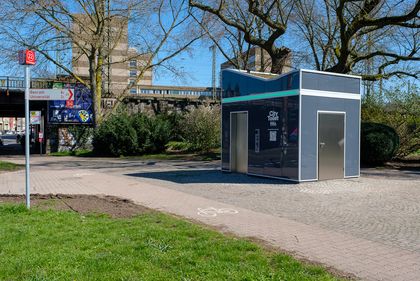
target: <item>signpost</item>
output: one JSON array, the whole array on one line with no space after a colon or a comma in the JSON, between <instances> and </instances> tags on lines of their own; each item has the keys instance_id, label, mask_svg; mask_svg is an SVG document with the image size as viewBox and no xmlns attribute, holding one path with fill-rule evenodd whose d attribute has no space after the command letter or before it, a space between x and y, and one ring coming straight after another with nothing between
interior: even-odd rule
<instances>
[{"instance_id":1,"label":"signpost","mask_svg":"<svg viewBox=\"0 0 420 281\"><path fill-rule=\"evenodd\" d=\"M40 144L40 154L42 157L42 151L43 151L42 149L44 136L43 131L40 131L38 135L38 140Z\"/></svg>"},{"instance_id":2,"label":"signpost","mask_svg":"<svg viewBox=\"0 0 420 281\"><path fill-rule=\"evenodd\" d=\"M29 99L32 100L39 100L44 101L57 100L74 101L74 89L30 89L29 95Z\"/></svg>"},{"instance_id":3,"label":"signpost","mask_svg":"<svg viewBox=\"0 0 420 281\"><path fill-rule=\"evenodd\" d=\"M35 65L36 61L35 52L30 50L20 50L18 56L19 64L25 66L25 126L25 165L26 169L25 173L26 179L26 189L25 187L26 195L26 205L29 210L30 206L30 163L29 159L30 155L29 146L30 141L29 120L30 120L29 113L29 100L30 78L30 65Z\"/></svg>"}]
</instances>

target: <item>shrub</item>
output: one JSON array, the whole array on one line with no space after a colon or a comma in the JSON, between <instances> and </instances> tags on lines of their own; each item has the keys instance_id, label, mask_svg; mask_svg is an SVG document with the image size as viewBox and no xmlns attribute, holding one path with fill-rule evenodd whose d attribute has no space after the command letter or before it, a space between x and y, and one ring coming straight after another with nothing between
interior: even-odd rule
<instances>
[{"instance_id":1,"label":"shrub","mask_svg":"<svg viewBox=\"0 0 420 281\"><path fill-rule=\"evenodd\" d=\"M165 151L166 144L170 141L172 133L172 129L170 121L163 115L161 114L156 116L148 118L147 124L148 136L144 145L144 151L148 153L157 153Z\"/></svg>"},{"instance_id":2,"label":"shrub","mask_svg":"<svg viewBox=\"0 0 420 281\"><path fill-rule=\"evenodd\" d=\"M138 150L136 130L132 126L131 117L125 113L120 113L110 117L102 122L96 129L94 132L92 144L94 153L98 155L110 155L115 156L128 155L132 155L136 154Z\"/></svg>"},{"instance_id":3,"label":"shrub","mask_svg":"<svg viewBox=\"0 0 420 281\"><path fill-rule=\"evenodd\" d=\"M164 119L168 121L169 121L171 128L171 140L176 141L181 141L182 139L182 135L184 119L184 115L180 113L176 112L172 112L170 113L163 113L158 116L160 116Z\"/></svg>"},{"instance_id":4,"label":"shrub","mask_svg":"<svg viewBox=\"0 0 420 281\"><path fill-rule=\"evenodd\" d=\"M158 153L164 151L166 145L173 136L173 126L170 120L166 114L160 114L156 116L149 116L142 114L138 114L132 117L132 126L136 132L137 136L137 141L138 153L142 154L145 153Z\"/></svg>"},{"instance_id":5,"label":"shrub","mask_svg":"<svg viewBox=\"0 0 420 281\"><path fill-rule=\"evenodd\" d=\"M199 107L188 112L185 116L183 124L183 139L190 144L191 148L192 149L197 151L206 152L213 148L220 146L220 107Z\"/></svg>"},{"instance_id":6,"label":"shrub","mask_svg":"<svg viewBox=\"0 0 420 281\"><path fill-rule=\"evenodd\" d=\"M361 128L361 159L362 163L369 164L381 164L392 159L394 157L397 150L399 146L399 138L395 130L388 126L382 124L374 123L362 123Z\"/></svg>"},{"instance_id":7,"label":"shrub","mask_svg":"<svg viewBox=\"0 0 420 281\"><path fill-rule=\"evenodd\" d=\"M136 131L137 141L137 146L138 150L137 153L142 154L146 152L145 149L145 144L149 138L150 133L148 128L150 120L149 122L149 117L143 114L137 114L133 116L132 115L131 122L132 126L135 131Z\"/></svg>"},{"instance_id":8,"label":"shrub","mask_svg":"<svg viewBox=\"0 0 420 281\"><path fill-rule=\"evenodd\" d=\"M181 143L181 147L174 148L175 151L178 148L183 151L189 150L206 151L218 146L220 142L220 113L218 108L202 107L204 108L195 109L183 116L178 113L163 113L152 116L141 114L129 115L125 112L121 112L114 115L103 121L94 131L92 144L94 154L101 155L110 155L114 156L142 154L149 153L159 153L165 151L169 142L174 141ZM171 145L167 148L171 149Z\"/></svg>"},{"instance_id":9,"label":"shrub","mask_svg":"<svg viewBox=\"0 0 420 281\"><path fill-rule=\"evenodd\" d=\"M377 94L369 96L365 96L362 103L362 120L365 122L372 122L386 124L395 129L400 139L400 145L396 155L399 157L404 157L420 149L420 92L418 87L402 84L394 87L386 91L382 94Z\"/></svg>"},{"instance_id":10,"label":"shrub","mask_svg":"<svg viewBox=\"0 0 420 281\"><path fill-rule=\"evenodd\" d=\"M189 150L190 150L190 144L184 141L170 141L166 146L166 150L170 152L185 152Z\"/></svg>"},{"instance_id":11,"label":"shrub","mask_svg":"<svg viewBox=\"0 0 420 281\"><path fill-rule=\"evenodd\" d=\"M82 150L86 150L91 149L91 144L92 138L93 128L86 126L77 125L73 125L68 127L68 131L72 136L74 141L69 149L71 151Z\"/></svg>"}]
</instances>

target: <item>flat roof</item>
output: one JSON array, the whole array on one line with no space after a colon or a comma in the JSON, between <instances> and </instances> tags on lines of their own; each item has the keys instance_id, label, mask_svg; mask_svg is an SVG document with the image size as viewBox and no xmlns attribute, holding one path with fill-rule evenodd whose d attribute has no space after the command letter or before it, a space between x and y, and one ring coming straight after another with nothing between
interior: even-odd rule
<instances>
[{"instance_id":1,"label":"flat roof","mask_svg":"<svg viewBox=\"0 0 420 281\"><path fill-rule=\"evenodd\" d=\"M302 69L297 69L286 73L280 74L269 73L265 72L249 71L234 69L223 69L222 72L225 71L238 72L242 74L258 78L260 78L264 80L274 80L290 74L291 73L298 72L302 72L315 73L328 75L335 76L350 77L359 79L363 78L361 76L350 74L346 74L338 73L323 71L316 70Z\"/></svg>"}]
</instances>

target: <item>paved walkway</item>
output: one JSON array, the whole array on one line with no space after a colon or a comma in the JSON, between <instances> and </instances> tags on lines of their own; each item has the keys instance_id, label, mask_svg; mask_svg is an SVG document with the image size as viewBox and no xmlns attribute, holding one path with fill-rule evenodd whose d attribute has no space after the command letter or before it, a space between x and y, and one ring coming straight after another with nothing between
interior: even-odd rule
<instances>
[{"instance_id":1,"label":"paved walkway","mask_svg":"<svg viewBox=\"0 0 420 281\"><path fill-rule=\"evenodd\" d=\"M183 216L244 237L255 237L298 256L327 265L367 280L420 280L420 254L418 246L419 228L404 224L414 222L416 215L419 221L420 216L414 200L419 204L418 191L420 187L420 181L415 177L409 181L373 178L349 181L333 181L300 185L285 185L254 178L242 177L226 177L222 174L209 171L213 164L172 162L164 164L150 161L85 160L78 162L71 159L49 159L34 159L34 166L32 174L32 188L34 193L105 194L123 197L148 207ZM390 232L391 227L382 231L368 225L372 218L361 220L366 225L360 225L360 231L367 227L372 236L356 235L347 230L348 226L341 229L326 226L318 221L305 221L309 211L299 212L299 208L308 209L303 206L301 200L319 200L324 203L324 210L330 209L328 198L348 196L352 193L362 192L360 197L349 197L349 201L357 198L362 201L366 194L372 193L374 181L387 191L377 195L376 210L382 209L389 216L395 210L397 222L405 213L408 217L399 227L403 229L400 240L409 240L408 246L398 242L388 244L387 236L372 238L375 234ZM0 174L0 193L24 193L24 171ZM268 206L284 195L291 205L281 212L273 207L260 208L261 202L250 196L250 187L254 194L265 199L278 195L267 204ZM370 212L362 203L354 202L338 212L350 213L354 212L354 218ZM389 202L387 195L396 196L396 189L390 189L395 185L403 190L404 197L393 205L381 205L383 201ZM188 166L191 170L200 168L199 177L187 173ZM288 209L294 207L298 218L291 218ZM329 211L319 212L320 208L313 217L330 215ZM338 224L347 217L340 217L334 221L330 221L332 225ZM226 193L235 198L228 202ZM376 223L376 228L384 226L380 223ZM313 202L307 201L308 205L315 206ZM214 183L209 183L211 177ZM409 199L409 204L403 201ZM295 194L306 195L301 197Z\"/></svg>"}]
</instances>

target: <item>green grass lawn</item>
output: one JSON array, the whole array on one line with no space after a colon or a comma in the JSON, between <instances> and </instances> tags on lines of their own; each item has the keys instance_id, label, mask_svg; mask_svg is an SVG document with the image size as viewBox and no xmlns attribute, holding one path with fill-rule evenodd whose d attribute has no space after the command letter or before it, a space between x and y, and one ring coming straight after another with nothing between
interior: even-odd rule
<instances>
[{"instance_id":1,"label":"green grass lawn","mask_svg":"<svg viewBox=\"0 0 420 281\"><path fill-rule=\"evenodd\" d=\"M0 171L13 171L18 170L24 167L22 166L24 165L20 165L4 161L0 161Z\"/></svg>"},{"instance_id":2,"label":"green grass lawn","mask_svg":"<svg viewBox=\"0 0 420 281\"><path fill-rule=\"evenodd\" d=\"M203 227L164 214L149 212L130 218L113 219L103 215L82 215L72 212L45 211L35 210L27 211L23 205L0 204L0 280L168 280L262 280L337 280L322 268L303 264L286 255L269 252L257 245L245 240L228 237Z\"/></svg>"},{"instance_id":3,"label":"green grass lawn","mask_svg":"<svg viewBox=\"0 0 420 281\"><path fill-rule=\"evenodd\" d=\"M76 150L74 151L69 151L53 152L48 154L51 156L71 156L86 157L90 157L94 156L94 155L91 150Z\"/></svg>"}]
</instances>

